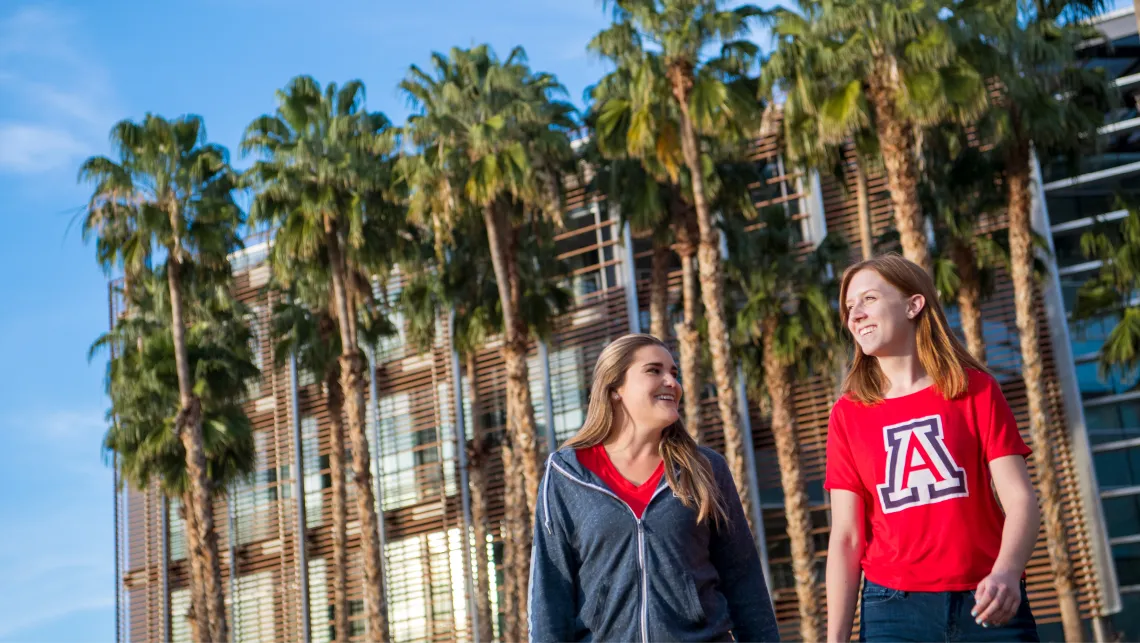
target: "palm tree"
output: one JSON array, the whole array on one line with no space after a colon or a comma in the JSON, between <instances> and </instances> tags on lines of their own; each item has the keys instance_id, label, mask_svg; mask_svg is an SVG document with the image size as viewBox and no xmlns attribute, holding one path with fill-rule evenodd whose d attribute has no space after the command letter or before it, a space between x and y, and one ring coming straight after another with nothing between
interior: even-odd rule
<instances>
[{"instance_id":1,"label":"palm tree","mask_svg":"<svg viewBox=\"0 0 1140 643\"><path fill-rule=\"evenodd\" d=\"M1101 72L1086 68L1076 56L1079 44L1100 35L1085 19L1100 11L1098 0L1057 1L985 6L972 19L979 33L976 57L1002 85L1002 99L996 109L997 148L1003 159L1009 223L1010 272L1013 283L1022 361L1022 375L1026 386L1032 439L1047 542L1066 640L1081 640L1080 618L1062 514L1061 493L1057 480L1046 414L1044 370L1035 311L1034 248L1031 214L1033 189L1031 175L1034 149L1046 159L1064 155L1074 160L1088 141L1096 141L1096 132L1111 104L1114 90Z\"/></svg>"},{"instance_id":2,"label":"palm tree","mask_svg":"<svg viewBox=\"0 0 1140 643\"><path fill-rule=\"evenodd\" d=\"M851 195L846 176L849 165L854 178L861 259L868 259L874 254L875 240L872 229L868 175L871 170L881 170L882 163L875 134L867 128L856 130L847 139L837 143L819 137L819 104L822 100L820 88L828 86L828 77L819 77L808 83L802 73L782 80L774 77L781 62L767 64L761 81L766 93L771 93L772 85L781 82L794 87L787 97L782 109L781 120L783 152L789 162L804 171L815 171L831 176L845 199ZM846 151L849 147L854 157L850 163L846 160ZM787 29L789 25L781 23L778 28Z\"/></svg>"},{"instance_id":3,"label":"palm tree","mask_svg":"<svg viewBox=\"0 0 1140 643\"><path fill-rule=\"evenodd\" d=\"M587 144L583 156L596 171L595 185L599 193L605 196L607 207L616 211L622 224L628 224L634 234L650 234L652 246L652 266L650 284L650 333L659 338L667 341L669 316L668 301L668 270L671 251L672 223L671 209L676 193L675 189L659 181L636 160L604 158L598 148L597 138L593 136Z\"/></svg>"},{"instance_id":4,"label":"palm tree","mask_svg":"<svg viewBox=\"0 0 1140 643\"><path fill-rule=\"evenodd\" d=\"M478 352L491 336L502 332L501 314L497 305L498 290L492 276L488 275L485 263L477 260L487 250L480 237L473 234L455 236L456 247L452 247L443 266L423 266L414 272L402 291L398 305L406 314L409 344L426 352L434 345L436 325L445 309L455 310L453 347L463 359L471 397L470 436L466 445L469 489L471 498L471 517L475 551L473 579L479 626L478 640L493 641L493 616L491 608L488 545L489 528L487 459L490 439L482 423L476 362ZM472 252L473 248L463 246L464 242L482 246L482 253Z\"/></svg>"},{"instance_id":5,"label":"palm tree","mask_svg":"<svg viewBox=\"0 0 1140 643\"><path fill-rule=\"evenodd\" d=\"M1120 200L1117 206L1128 211L1127 217L1112 228L1103 227L1086 233L1081 237L1081 248L1088 259L1101 261L1101 266L1096 276L1084 283L1078 291L1074 314L1075 319L1091 319L1116 318L1116 322L1106 338L1099 355L1100 376L1107 379L1114 371L1124 377L1132 377L1140 366L1140 307L1136 303L1140 294L1140 207Z\"/></svg>"},{"instance_id":6,"label":"palm tree","mask_svg":"<svg viewBox=\"0 0 1140 643\"><path fill-rule=\"evenodd\" d=\"M298 367L320 378L329 420L330 442L329 466L331 479L332 504L334 631L336 640L348 640L350 633L347 588L347 499L345 480L344 392L341 387L338 357L342 351L329 295L327 274L307 274L302 272L294 280L292 291L274 308L272 322L273 335L277 339L275 351L278 362L285 362L291 354L296 356Z\"/></svg>"},{"instance_id":7,"label":"palm tree","mask_svg":"<svg viewBox=\"0 0 1140 643\"><path fill-rule=\"evenodd\" d=\"M836 364L841 333L831 303L838 293L836 281L827 268L845 259L846 247L832 234L803 258L792 231L795 224L779 206L764 209L760 228L748 233L740 220L727 222L730 259L726 268L731 289L739 293L741 303L736 316L736 332L752 388L767 395L771 403L771 424L779 463L800 619L800 635L804 641L822 641L825 635L823 613L818 594L812 521L796 430L793 385L797 378L820 374Z\"/></svg>"},{"instance_id":8,"label":"palm tree","mask_svg":"<svg viewBox=\"0 0 1140 643\"><path fill-rule=\"evenodd\" d=\"M924 180L920 188L923 208L934 217L935 244L934 279L943 301L956 302L969 353L984 364L987 359L982 323L981 304L993 291L997 268L1009 260L1002 243L991 235L978 233L981 225L996 216L1006 203L999 185L1002 164L995 154L970 143L966 129L958 126L942 126L929 129L924 136Z\"/></svg>"},{"instance_id":9,"label":"palm tree","mask_svg":"<svg viewBox=\"0 0 1140 643\"><path fill-rule=\"evenodd\" d=\"M689 175L698 231L698 265L718 402L725 439L725 454L748 517L752 516L740 423L723 297L720 250L720 234L712 214L700 139L703 133L721 141L747 139L758 129L761 112L755 98L755 86L746 75L759 49L742 38L747 34L749 22L763 13L751 4L725 11L723 0L612 0L613 24L595 36L588 48L620 65L634 59L648 105L663 104L662 93L671 99L677 114L676 120L682 158ZM707 46L720 45L720 53L711 59L701 56ZM635 106L634 113L652 112Z\"/></svg>"},{"instance_id":10,"label":"palm tree","mask_svg":"<svg viewBox=\"0 0 1140 643\"><path fill-rule=\"evenodd\" d=\"M169 298L162 275L145 271L135 274L135 286L129 295L129 315L118 320L112 330L102 336L92 345L91 354L110 349L112 356L108 366L107 391L113 404L107 415L112 422L104 441L105 449L115 452L121 480L142 490L157 480L160 491L168 497L181 499L183 509L193 506L184 448L174 429L179 410L179 393L170 325ZM252 426L241 407L247 382L259 374L253 363L246 309L229 296L228 273L211 285L209 277L194 279L192 266L182 272L188 301L187 354L195 377L194 386L200 393L203 417L203 440L211 500L235 483L250 477L256 466ZM209 570L200 559L194 511L184 511L191 582L190 626L196 640L206 639L208 600L203 581Z\"/></svg>"},{"instance_id":11,"label":"palm tree","mask_svg":"<svg viewBox=\"0 0 1140 643\"><path fill-rule=\"evenodd\" d=\"M198 116L185 116L171 121L148 113L141 122L121 121L112 128L111 139L119 160L98 156L87 159L79 169L79 180L95 184L83 225L84 239L97 238L97 255L105 270L120 266L131 283L145 264L159 258L167 277L171 315L170 325L179 390L180 410L174 423L174 434L182 442L190 485L188 505L195 516L197 555L207 573L203 580L208 604L209 639L226 640L227 632L222 584L203 438L201 398L194 389L187 346L183 276L196 263L204 267L227 265L227 252L240 245L235 233L242 216L232 199L234 176L228 164L228 153L221 146L206 143L204 126ZM165 251L161 258L154 251L160 248Z\"/></svg>"},{"instance_id":12,"label":"palm tree","mask_svg":"<svg viewBox=\"0 0 1140 643\"><path fill-rule=\"evenodd\" d=\"M364 109L364 86L357 80L338 88L333 82L323 90L311 77L298 76L277 94L277 113L259 117L248 126L241 145L243 152L257 152L261 157L249 171L257 189L250 220L274 229L274 241L271 259L277 279L287 289L292 283L289 265L326 263L341 351L338 359L351 454L365 573L364 598L369 638L389 640L376 506L365 426L365 361L359 346L357 309L360 303L371 298L371 287L359 276L370 273L364 262L384 263L376 257L389 247L379 230L392 229L392 218L400 215L389 197L388 175L391 165L389 123L383 114Z\"/></svg>"},{"instance_id":13,"label":"palm tree","mask_svg":"<svg viewBox=\"0 0 1140 643\"><path fill-rule=\"evenodd\" d=\"M481 421L481 407L476 360L478 353L492 336L503 333L503 322L494 272L480 259L488 253L487 238L480 233L478 218L469 217L459 222L464 228L452 237L443 262L426 261L414 271L400 296L399 307L405 312L409 342L423 352L430 350L435 341L436 322L448 311L455 311L453 347L463 360L471 394L471 436L467 445L472 528L476 547L475 570L476 606L479 613L480 639L489 641L493 638L488 567L488 479L487 463L492 441ZM572 294L560 284L568 268L558 257L550 224L536 220L530 234L521 235L519 251L523 297L520 308L529 333L540 340L547 340L553 333L555 320L570 308ZM516 604L525 604L526 597L518 595L520 583L510 577L527 570L511 570L507 578L508 594L513 593ZM517 632L522 625L508 610L506 630ZM509 525L508 533L517 526Z\"/></svg>"},{"instance_id":14,"label":"palm tree","mask_svg":"<svg viewBox=\"0 0 1140 643\"><path fill-rule=\"evenodd\" d=\"M675 326L680 356L682 378L693 399L684 404L686 427L696 440L700 435L700 393L703 389L698 304L700 293L696 262L698 234L695 209L682 196L682 161L677 129L678 115L662 72L641 74L658 60L634 51L617 59L618 68L587 91L594 102L586 119L594 133L584 156L598 167L596 185L607 198L607 205L617 204L623 221L628 221L636 231L652 233L654 246L650 298L651 333L663 339L667 337L668 247L670 243L680 259L682 271L682 320Z\"/></svg>"},{"instance_id":15,"label":"palm tree","mask_svg":"<svg viewBox=\"0 0 1140 643\"><path fill-rule=\"evenodd\" d=\"M786 94L788 110L806 115L816 138L824 144L839 144L849 137L874 131L881 152L897 227L905 256L930 271L932 263L919 204L916 128L949 120L968 121L980 113L987 103L987 90L982 77L956 48L956 6L945 1L904 6L858 0L827 2L800 0L797 11L778 9L773 12L775 49L764 66L762 86L767 94L778 88Z\"/></svg>"},{"instance_id":16,"label":"palm tree","mask_svg":"<svg viewBox=\"0 0 1140 643\"><path fill-rule=\"evenodd\" d=\"M440 250L448 241L457 220L479 214L484 224L503 317L507 391L507 442L503 455L507 470L507 514L517 533L507 540L509 567L519 571L508 576L520 582L516 597L525 596L530 536L526 526L535 508L540 473L526 359L530 336L523 315L523 264L519 256L520 234L526 221L541 217L560 222L561 176L572 155L567 133L574 127L572 106L554 99L565 92L552 75L531 72L519 47L502 61L486 45L468 49L452 49L450 55L432 54L433 75L413 65L401 86L415 111L404 130L418 154L405 159L404 169L413 217L430 222ZM525 623L525 601L515 605L508 602L508 612ZM525 631L508 633L508 638L525 638ZM521 480L522 489L511 489Z\"/></svg>"}]
</instances>

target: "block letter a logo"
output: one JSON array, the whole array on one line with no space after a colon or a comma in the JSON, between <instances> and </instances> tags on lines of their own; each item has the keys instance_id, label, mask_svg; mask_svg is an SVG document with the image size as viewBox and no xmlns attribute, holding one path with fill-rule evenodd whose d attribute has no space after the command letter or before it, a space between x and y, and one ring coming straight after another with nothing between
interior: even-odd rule
<instances>
[{"instance_id":1,"label":"block letter a logo","mask_svg":"<svg viewBox=\"0 0 1140 643\"><path fill-rule=\"evenodd\" d=\"M934 415L884 427L884 441L887 457L885 483L876 486L884 513L891 513L912 507L930 504L953 498L968 496L967 482L964 470L956 464L946 447L943 437L940 416Z\"/></svg>"}]
</instances>

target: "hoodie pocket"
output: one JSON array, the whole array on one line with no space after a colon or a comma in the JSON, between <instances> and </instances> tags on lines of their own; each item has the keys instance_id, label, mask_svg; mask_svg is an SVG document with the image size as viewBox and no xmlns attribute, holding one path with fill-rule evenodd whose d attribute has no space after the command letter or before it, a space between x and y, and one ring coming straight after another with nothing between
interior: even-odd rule
<instances>
[{"instance_id":1,"label":"hoodie pocket","mask_svg":"<svg viewBox=\"0 0 1140 643\"><path fill-rule=\"evenodd\" d=\"M599 585L596 592L587 603L583 612L584 621L590 629L600 629L606 622L608 615L608 596L610 588L608 583L599 583Z\"/></svg>"},{"instance_id":2,"label":"hoodie pocket","mask_svg":"<svg viewBox=\"0 0 1140 643\"><path fill-rule=\"evenodd\" d=\"M705 611L700 599L699 593L695 581L686 573L683 581L685 585L684 592L686 600L688 616L695 623L704 623L706 619Z\"/></svg>"}]
</instances>

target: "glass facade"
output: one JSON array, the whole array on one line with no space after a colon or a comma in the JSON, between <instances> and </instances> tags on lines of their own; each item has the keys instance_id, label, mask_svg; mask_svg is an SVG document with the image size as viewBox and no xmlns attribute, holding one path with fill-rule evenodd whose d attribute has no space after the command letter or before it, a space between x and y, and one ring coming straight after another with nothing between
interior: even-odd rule
<instances>
[{"instance_id":1,"label":"glass facade","mask_svg":"<svg viewBox=\"0 0 1140 643\"><path fill-rule=\"evenodd\" d=\"M1087 65L1103 69L1120 88L1121 106L1108 115L1099 140L1074 168L1054 159L1041 159L1043 188L1074 359L1085 420L1115 568L1121 592L1122 610L1112 618L1114 627L1127 640L1140 639L1140 378L1098 372L1098 353L1116 321L1114 315L1092 320L1073 320L1072 313L1079 287L1097 271L1099 264L1086 258L1080 247L1081 236L1099 224L1114 225L1124 214L1116 200L1120 197L1140 203L1140 75L1140 42L1135 15L1128 10L1107 16L1100 25L1109 42L1089 47Z\"/></svg>"}]
</instances>

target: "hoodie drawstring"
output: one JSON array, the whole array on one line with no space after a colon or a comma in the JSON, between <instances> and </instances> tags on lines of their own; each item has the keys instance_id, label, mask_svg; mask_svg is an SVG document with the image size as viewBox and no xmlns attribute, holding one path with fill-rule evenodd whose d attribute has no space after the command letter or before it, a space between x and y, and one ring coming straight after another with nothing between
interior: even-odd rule
<instances>
[{"instance_id":1,"label":"hoodie drawstring","mask_svg":"<svg viewBox=\"0 0 1140 643\"><path fill-rule=\"evenodd\" d=\"M552 531L550 520L549 505L549 494L550 490L549 483L550 473L552 466L552 459L555 453L551 453L548 457L543 482L543 488L544 492L543 497L544 512L545 516L544 521L544 525L549 535Z\"/></svg>"}]
</instances>

